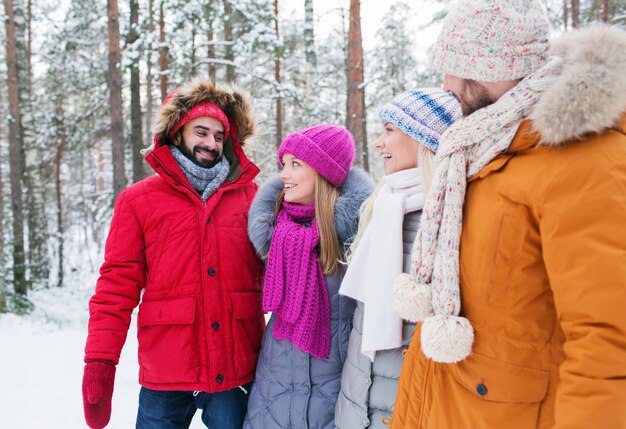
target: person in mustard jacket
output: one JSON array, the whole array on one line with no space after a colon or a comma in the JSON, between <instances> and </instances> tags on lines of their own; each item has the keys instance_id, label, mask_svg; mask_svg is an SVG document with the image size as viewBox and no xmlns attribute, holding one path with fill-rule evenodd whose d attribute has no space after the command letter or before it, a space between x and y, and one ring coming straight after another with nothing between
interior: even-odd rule
<instances>
[{"instance_id":1,"label":"person in mustard jacket","mask_svg":"<svg viewBox=\"0 0 626 429\"><path fill-rule=\"evenodd\" d=\"M568 429L600 427L612 429L626 428L626 169L626 31L606 25L575 30L548 44L548 21L539 1L465 0L449 13L431 54L434 65L444 73L444 87L460 99L465 117L443 133L437 155L437 169L413 248L411 272L395 281L394 306L402 318L419 321L404 361L391 425L393 429L447 428Z\"/></svg>"}]
</instances>

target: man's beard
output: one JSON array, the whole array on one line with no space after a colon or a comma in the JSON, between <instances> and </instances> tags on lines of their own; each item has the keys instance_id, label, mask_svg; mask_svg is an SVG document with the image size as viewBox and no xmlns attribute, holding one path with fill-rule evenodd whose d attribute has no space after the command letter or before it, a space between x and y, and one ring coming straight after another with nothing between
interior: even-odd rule
<instances>
[{"instance_id":1,"label":"man's beard","mask_svg":"<svg viewBox=\"0 0 626 429\"><path fill-rule=\"evenodd\" d=\"M475 80L465 79L462 93L459 97L461 101L461 107L463 115L467 116L476 111L492 104L498 100L490 96L486 88Z\"/></svg>"},{"instance_id":2,"label":"man's beard","mask_svg":"<svg viewBox=\"0 0 626 429\"><path fill-rule=\"evenodd\" d=\"M211 168L220 163L222 159L222 155L218 151L214 149L207 149L196 146L192 149L190 149L186 146L185 142L181 138L181 143L178 147L185 157L192 161L195 164L203 168ZM198 151L204 151L209 153L213 156L213 160L208 160L203 158L199 161L195 156Z\"/></svg>"}]
</instances>

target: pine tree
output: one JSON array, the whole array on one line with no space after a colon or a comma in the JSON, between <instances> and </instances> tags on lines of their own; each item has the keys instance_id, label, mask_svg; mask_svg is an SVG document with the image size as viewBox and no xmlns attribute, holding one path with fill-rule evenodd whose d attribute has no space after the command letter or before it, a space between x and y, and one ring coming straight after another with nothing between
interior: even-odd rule
<instances>
[{"instance_id":1,"label":"pine tree","mask_svg":"<svg viewBox=\"0 0 626 429\"><path fill-rule=\"evenodd\" d=\"M7 292L6 273L5 269L6 259L6 255L4 231L4 221L6 218L5 214L4 191L4 155L1 144L0 147L0 314L5 313L7 308L6 302ZM2 80L0 78L0 117L5 117L5 110L2 95L2 90L4 87ZM4 123L0 121L0 142L4 141Z\"/></svg>"},{"instance_id":2,"label":"pine tree","mask_svg":"<svg viewBox=\"0 0 626 429\"><path fill-rule=\"evenodd\" d=\"M234 62L235 57L234 56L233 44L235 40L233 28L234 28L234 20L233 5L230 0L223 0L224 14L224 39L227 43L226 48L225 60L229 62ZM236 76L235 67L232 65L226 65L226 81L233 84L236 80Z\"/></svg>"},{"instance_id":3,"label":"pine tree","mask_svg":"<svg viewBox=\"0 0 626 429\"><path fill-rule=\"evenodd\" d=\"M350 0L350 22L348 40L347 75L347 97L346 120L346 127L354 136L356 148L356 152L355 165L363 167L365 171L369 171L369 162L368 157L365 103L365 91L363 86L364 80L364 60L361 31L360 4L360 0Z\"/></svg>"},{"instance_id":4,"label":"pine tree","mask_svg":"<svg viewBox=\"0 0 626 429\"><path fill-rule=\"evenodd\" d=\"M90 232L84 234L82 238L93 237L97 242L110 214L110 193L97 194L95 185L99 172L92 161L97 153L97 142L107 138L110 126L108 111L107 74L107 49L101 42L106 36L106 28L101 17L106 5L101 1L75 0L68 9L63 20L64 24L48 34L40 54L47 62L47 71L32 83L40 90L35 92L34 104L39 107L33 116L41 131L35 143L41 158L54 169L48 175L54 179L43 182L47 208L50 213L57 213L48 221L55 225L50 245L54 250L52 258L55 262L52 278L56 286L64 286L66 269L76 261L67 261L65 257L68 228L74 226L72 237L76 237L76 228ZM70 81L67 76L74 77Z\"/></svg>"},{"instance_id":5,"label":"pine tree","mask_svg":"<svg viewBox=\"0 0 626 429\"><path fill-rule=\"evenodd\" d=\"M142 123L141 99L140 94L140 73L139 64L142 54L141 41L138 34L139 20L139 5L137 0L130 0L130 25L127 37L126 51L130 59L128 67L130 71L130 123L131 121L130 143L132 166L132 181L137 182L145 177L144 162L141 152L143 146Z\"/></svg>"},{"instance_id":6,"label":"pine tree","mask_svg":"<svg viewBox=\"0 0 626 429\"><path fill-rule=\"evenodd\" d=\"M168 53L169 49L166 40L165 15L165 0L159 0L159 59L161 100L165 99L168 93L168 75L169 71L168 60Z\"/></svg>"},{"instance_id":7,"label":"pine tree","mask_svg":"<svg viewBox=\"0 0 626 429\"><path fill-rule=\"evenodd\" d=\"M119 21L119 13L117 0L107 0L108 34L109 61L108 68L109 79L108 80L111 126L111 142L113 165L113 196L112 203L126 186L126 181L124 155L124 149L125 145L124 136L122 88L123 81L120 68L121 64L120 38Z\"/></svg>"},{"instance_id":8,"label":"pine tree","mask_svg":"<svg viewBox=\"0 0 626 429\"><path fill-rule=\"evenodd\" d=\"M283 118L283 100L279 90L276 99L275 139L277 148L279 147L282 141L284 119ZM281 70L282 58L282 50L277 44L274 55L275 56L274 79L279 86L282 82ZM279 4L278 0L274 0L275 26L276 39L280 41L279 22Z\"/></svg>"},{"instance_id":9,"label":"pine tree","mask_svg":"<svg viewBox=\"0 0 626 429\"><path fill-rule=\"evenodd\" d=\"M23 134L21 128L21 114L16 26L13 4L13 0L4 0L6 43L7 85L9 112L8 128L9 132L9 160L10 170L13 244L13 285L15 293L26 301L25 297L28 287L25 274L24 225L24 212L22 194L22 180L24 171L21 153L23 142Z\"/></svg>"},{"instance_id":10,"label":"pine tree","mask_svg":"<svg viewBox=\"0 0 626 429\"><path fill-rule=\"evenodd\" d=\"M153 75L152 71L153 63L153 51L155 43L154 9L154 0L148 0L148 7L146 31L144 35L146 59L146 111L145 124L146 146L150 146L153 140L152 129L152 121L154 100L153 89Z\"/></svg>"},{"instance_id":11,"label":"pine tree","mask_svg":"<svg viewBox=\"0 0 626 429\"><path fill-rule=\"evenodd\" d=\"M409 88L415 87L417 75L417 61L414 53L416 44L413 32L407 28L406 16L411 15L411 6L405 3L396 3L390 7L382 18L381 27L375 34L376 44L371 55L372 60L368 62L367 78L368 88L372 95L371 99L378 103L389 100Z\"/></svg>"}]
</instances>

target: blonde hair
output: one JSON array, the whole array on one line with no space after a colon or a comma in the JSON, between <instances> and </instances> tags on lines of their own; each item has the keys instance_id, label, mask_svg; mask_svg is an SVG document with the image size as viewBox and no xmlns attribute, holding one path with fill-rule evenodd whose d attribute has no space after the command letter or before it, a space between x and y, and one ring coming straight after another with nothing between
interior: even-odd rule
<instances>
[{"instance_id":1,"label":"blonde hair","mask_svg":"<svg viewBox=\"0 0 626 429\"><path fill-rule=\"evenodd\" d=\"M342 255L342 251L335 227L334 217L337 198L339 197L339 189L326 180L316 172L314 193L315 217L319 230L320 237L319 248L319 256L324 275L332 275L338 272ZM284 190L281 190L276 200L275 209L275 220L281 208L284 199Z\"/></svg>"},{"instance_id":2,"label":"blonde hair","mask_svg":"<svg viewBox=\"0 0 626 429\"><path fill-rule=\"evenodd\" d=\"M432 182L435 172L436 168L436 164L435 153L425 146L420 144L418 148L417 157L418 161L418 165L420 169L422 178L422 185L424 192L424 196L427 196L430 190Z\"/></svg>"},{"instance_id":3,"label":"blonde hair","mask_svg":"<svg viewBox=\"0 0 626 429\"><path fill-rule=\"evenodd\" d=\"M357 233L352 242L347 252L346 261L350 261L364 233L372 218L374 205L385 182L383 177L378 183L371 196L363 202L359 211L360 215ZM429 192L436 166L435 159L435 153L420 143L418 146L417 155L418 165L420 169L422 181L422 187L424 191L424 195L427 196Z\"/></svg>"}]
</instances>

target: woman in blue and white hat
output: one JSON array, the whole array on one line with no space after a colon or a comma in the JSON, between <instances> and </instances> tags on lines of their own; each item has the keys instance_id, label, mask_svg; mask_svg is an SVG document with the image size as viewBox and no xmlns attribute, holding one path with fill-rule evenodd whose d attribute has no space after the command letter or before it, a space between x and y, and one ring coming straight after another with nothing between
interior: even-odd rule
<instances>
[{"instance_id":1,"label":"woman in blue and white hat","mask_svg":"<svg viewBox=\"0 0 626 429\"><path fill-rule=\"evenodd\" d=\"M384 162L384 175L370 198L362 204L358 231L349 251L349 264L339 293L358 300L348 347L348 355L342 373L341 390L336 406L335 424L338 429L381 428L388 427L395 400L404 351L408 345L416 324L401 319L392 308L394 280L402 273L410 272L411 250L435 165L435 155L442 133L456 120L462 116L460 105L454 96L434 87L404 92L382 107L379 114L384 130L374 144Z\"/></svg>"}]
</instances>

